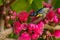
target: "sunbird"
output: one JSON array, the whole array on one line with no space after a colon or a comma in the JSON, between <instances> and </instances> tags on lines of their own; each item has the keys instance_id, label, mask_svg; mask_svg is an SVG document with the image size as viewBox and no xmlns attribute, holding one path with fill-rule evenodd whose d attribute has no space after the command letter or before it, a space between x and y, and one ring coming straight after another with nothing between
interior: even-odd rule
<instances>
[{"instance_id":1,"label":"sunbird","mask_svg":"<svg viewBox=\"0 0 60 40\"><path fill-rule=\"evenodd\" d=\"M32 16L37 17L43 17L44 18L48 12L49 10L49 8L42 8L38 10L37 11L30 14L31 18Z\"/></svg>"}]
</instances>

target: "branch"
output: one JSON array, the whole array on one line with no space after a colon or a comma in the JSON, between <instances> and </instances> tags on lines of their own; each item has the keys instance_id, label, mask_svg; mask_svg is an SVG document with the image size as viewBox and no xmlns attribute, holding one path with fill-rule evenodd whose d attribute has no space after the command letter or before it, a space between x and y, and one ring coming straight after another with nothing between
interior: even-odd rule
<instances>
[{"instance_id":1,"label":"branch","mask_svg":"<svg viewBox=\"0 0 60 40\"><path fill-rule=\"evenodd\" d=\"M0 18L0 31L4 31L4 22L5 24L4 20L4 16L6 13L6 8L4 3L3 2L3 7L1 7L1 11ZM3 0L4 2L6 1L4 0Z\"/></svg>"},{"instance_id":2,"label":"branch","mask_svg":"<svg viewBox=\"0 0 60 40\"><path fill-rule=\"evenodd\" d=\"M17 40L15 39L7 38L4 40Z\"/></svg>"},{"instance_id":3,"label":"branch","mask_svg":"<svg viewBox=\"0 0 60 40\"><path fill-rule=\"evenodd\" d=\"M0 20L0 31L4 31L4 21L2 17Z\"/></svg>"},{"instance_id":4,"label":"branch","mask_svg":"<svg viewBox=\"0 0 60 40\"><path fill-rule=\"evenodd\" d=\"M45 29L51 29L56 30L60 30L60 25L57 25L54 27L46 24L45 27Z\"/></svg>"},{"instance_id":5,"label":"branch","mask_svg":"<svg viewBox=\"0 0 60 40\"><path fill-rule=\"evenodd\" d=\"M8 28L10 29L6 29L5 31L0 32L0 39L3 39L7 37L5 36L7 36L13 32L13 29L12 28Z\"/></svg>"}]
</instances>

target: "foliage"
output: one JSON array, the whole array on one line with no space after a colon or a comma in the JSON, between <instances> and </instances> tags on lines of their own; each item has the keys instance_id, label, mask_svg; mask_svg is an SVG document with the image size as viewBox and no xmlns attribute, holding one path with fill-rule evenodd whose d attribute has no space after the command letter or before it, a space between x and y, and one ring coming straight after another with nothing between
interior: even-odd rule
<instances>
[{"instance_id":1,"label":"foliage","mask_svg":"<svg viewBox=\"0 0 60 40\"><path fill-rule=\"evenodd\" d=\"M53 4L54 8L59 8L60 6L60 0L54 0L52 4Z\"/></svg>"},{"instance_id":2,"label":"foliage","mask_svg":"<svg viewBox=\"0 0 60 40\"><path fill-rule=\"evenodd\" d=\"M0 0L0 5L2 5L2 0Z\"/></svg>"},{"instance_id":3,"label":"foliage","mask_svg":"<svg viewBox=\"0 0 60 40\"><path fill-rule=\"evenodd\" d=\"M16 0L12 5L12 9L17 11L18 12L22 11L23 10L27 10L28 11L32 9L37 10L41 8L42 8L42 1L44 0Z\"/></svg>"}]
</instances>

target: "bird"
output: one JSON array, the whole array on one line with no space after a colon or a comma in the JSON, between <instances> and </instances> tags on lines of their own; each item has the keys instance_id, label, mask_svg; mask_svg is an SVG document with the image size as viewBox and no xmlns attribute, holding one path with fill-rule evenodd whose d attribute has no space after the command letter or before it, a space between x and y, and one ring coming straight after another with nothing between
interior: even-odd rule
<instances>
[{"instance_id":1,"label":"bird","mask_svg":"<svg viewBox=\"0 0 60 40\"><path fill-rule=\"evenodd\" d=\"M33 16L36 17L43 17L44 18L45 17L49 10L49 8L41 8L35 12L31 13L30 16L33 17Z\"/></svg>"}]
</instances>

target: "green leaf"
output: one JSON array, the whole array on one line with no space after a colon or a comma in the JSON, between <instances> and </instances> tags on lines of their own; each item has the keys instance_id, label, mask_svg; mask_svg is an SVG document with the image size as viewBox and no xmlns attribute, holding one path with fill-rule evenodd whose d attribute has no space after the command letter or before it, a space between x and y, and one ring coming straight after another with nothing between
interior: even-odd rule
<instances>
[{"instance_id":1,"label":"green leaf","mask_svg":"<svg viewBox=\"0 0 60 40\"><path fill-rule=\"evenodd\" d=\"M28 0L29 4L32 4L33 0Z\"/></svg>"},{"instance_id":2,"label":"green leaf","mask_svg":"<svg viewBox=\"0 0 60 40\"><path fill-rule=\"evenodd\" d=\"M48 0L43 0L46 2L48 2Z\"/></svg>"},{"instance_id":3,"label":"green leaf","mask_svg":"<svg viewBox=\"0 0 60 40\"><path fill-rule=\"evenodd\" d=\"M54 0L52 4L53 4L54 8L59 8L60 6L60 0Z\"/></svg>"},{"instance_id":4,"label":"green leaf","mask_svg":"<svg viewBox=\"0 0 60 40\"><path fill-rule=\"evenodd\" d=\"M3 2L1 1L3 0L0 0L0 4L1 6Z\"/></svg>"},{"instance_id":5,"label":"green leaf","mask_svg":"<svg viewBox=\"0 0 60 40\"><path fill-rule=\"evenodd\" d=\"M12 9L16 11L17 12L21 12L19 11L26 10L29 6L29 2L28 4L27 0L16 0L12 5Z\"/></svg>"},{"instance_id":6,"label":"green leaf","mask_svg":"<svg viewBox=\"0 0 60 40\"><path fill-rule=\"evenodd\" d=\"M57 38L57 39L54 37L53 36L53 40L60 40L60 38Z\"/></svg>"},{"instance_id":7,"label":"green leaf","mask_svg":"<svg viewBox=\"0 0 60 40\"><path fill-rule=\"evenodd\" d=\"M37 10L41 8L42 8L42 1L44 0L36 0L32 1L34 0L29 0L31 4L28 4L30 3L26 0L16 0L11 6L13 10L15 10L17 12L24 11L22 10L30 11L32 9Z\"/></svg>"},{"instance_id":8,"label":"green leaf","mask_svg":"<svg viewBox=\"0 0 60 40\"><path fill-rule=\"evenodd\" d=\"M55 40L60 40L60 38L58 39Z\"/></svg>"},{"instance_id":9,"label":"green leaf","mask_svg":"<svg viewBox=\"0 0 60 40\"><path fill-rule=\"evenodd\" d=\"M34 0L31 5L30 8L27 9L32 9L36 11L37 10L43 7L42 2L44 0Z\"/></svg>"},{"instance_id":10,"label":"green leaf","mask_svg":"<svg viewBox=\"0 0 60 40\"><path fill-rule=\"evenodd\" d=\"M38 38L38 40L45 40L42 38Z\"/></svg>"},{"instance_id":11,"label":"green leaf","mask_svg":"<svg viewBox=\"0 0 60 40\"><path fill-rule=\"evenodd\" d=\"M33 4L32 5L34 9L37 10L43 7L42 2L44 0L34 0ZM34 5L35 6L33 6L33 5Z\"/></svg>"},{"instance_id":12,"label":"green leaf","mask_svg":"<svg viewBox=\"0 0 60 40\"><path fill-rule=\"evenodd\" d=\"M19 37L15 34L13 33L7 36L10 38L17 38Z\"/></svg>"},{"instance_id":13,"label":"green leaf","mask_svg":"<svg viewBox=\"0 0 60 40\"><path fill-rule=\"evenodd\" d=\"M9 20L8 23L12 24L13 22L13 20Z\"/></svg>"}]
</instances>

